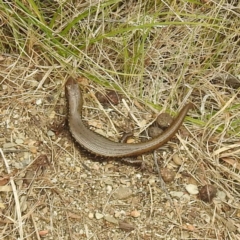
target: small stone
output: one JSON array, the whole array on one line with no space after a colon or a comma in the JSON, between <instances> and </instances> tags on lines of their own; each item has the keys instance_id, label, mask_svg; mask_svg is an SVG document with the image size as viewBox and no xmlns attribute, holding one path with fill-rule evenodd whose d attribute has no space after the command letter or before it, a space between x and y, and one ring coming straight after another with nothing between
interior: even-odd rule
<instances>
[{"instance_id":1,"label":"small stone","mask_svg":"<svg viewBox=\"0 0 240 240\"><path fill-rule=\"evenodd\" d=\"M118 220L115 218L109 215L108 215L104 216L104 218L105 220L114 224L118 224Z\"/></svg>"},{"instance_id":2,"label":"small stone","mask_svg":"<svg viewBox=\"0 0 240 240\"><path fill-rule=\"evenodd\" d=\"M133 217L136 218L140 216L140 212L136 210L134 210L129 214Z\"/></svg>"},{"instance_id":3,"label":"small stone","mask_svg":"<svg viewBox=\"0 0 240 240\"><path fill-rule=\"evenodd\" d=\"M23 167L21 163L20 163L17 162L12 165L17 169L22 169Z\"/></svg>"},{"instance_id":4,"label":"small stone","mask_svg":"<svg viewBox=\"0 0 240 240\"><path fill-rule=\"evenodd\" d=\"M202 201L207 202L211 202L214 197L216 197L217 190L216 187L210 184L208 184L203 187L201 189L199 193L199 197Z\"/></svg>"},{"instance_id":5,"label":"small stone","mask_svg":"<svg viewBox=\"0 0 240 240\"><path fill-rule=\"evenodd\" d=\"M223 191L218 191L217 194L217 196L220 200L225 201L226 201L226 193Z\"/></svg>"},{"instance_id":6,"label":"small stone","mask_svg":"<svg viewBox=\"0 0 240 240\"><path fill-rule=\"evenodd\" d=\"M153 138L154 138L160 135L161 133L162 135L163 130L158 127L152 126L148 128L148 135Z\"/></svg>"},{"instance_id":7,"label":"small stone","mask_svg":"<svg viewBox=\"0 0 240 240\"><path fill-rule=\"evenodd\" d=\"M112 191L112 187L113 186L109 185L107 187L107 192L109 195Z\"/></svg>"},{"instance_id":8,"label":"small stone","mask_svg":"<svg viewBox=\"0 0 240 240\"><path fill-rule=\"evenodd\" d=\"M6 90L7 89L7 85L3 84L2 87L3 90Z\"/></svg>"},{"instance_id":9,"label":"small stone","mask_svg":"<svg viewBox=\"0 0 240 240\"><path fill-rule=\"evenodd\" d=\"M157 117L156 121L160 128L164 128L162 129L169 127L173 121L173 119L170 114L166 113L162 113Z\"/></svg>"},{"instance_id":10,"label":"small stone","mask_svg":"<svg viewBox=\"0 0 240 240\"><path fill-rule=\"evenodd\" d=\"M100 92L96 92L95 97L96 95L96 97L100 103L104 104L108 103L108 99L107 96Z\"/></svg>"},{"instance_id":11,"label":"small stone","mask_svg":"<svg viewBox=\"0 0 240 240\"><path fill-rule=\"evenodd\" d=\"M55 136L55 133L52 131L50 129L47 133L48 136L50 137Z\"/></svg>"},{"instance_id":12,"label":"small stone","mask_svg":"<svg viewBox=\"0 0 240 240\"><path fill-rule=\"evenodd\" d=\"M149 181L150 186L151 185L155 184L156 180L154 178L150 178Z\"/></svg>"},{"instance_id":13,"label":"small stone","mask_svg":"<svg viewBox=\"0 0 240 240\"><path fill-rule=\"evenodd\" d=\"M176 165L181 166L182 164L182 160L179 156L178 154L174 154L172 158L173 158L173 161Z\"/></svg>"},{"instance_id":14,"label":"small stone","mask_svg":"<svg viewBox=\"0 0 240 240\"><path fill-rule=\"evenodd\" d=\"M139 179L143 178L142 177L142 174L138 174L140 173L136 174L136 178Z\"/></svg>"},{"instance_id":15,"label":"small stone","mask_svg":"<svg viewBox=\"0 0 240 240\"><path fill-rule=\"evenodd\" d=\"M95 95L99 102L104 105L108 105L110 103L114 105L120 104L119 103L120 99L121 101L121 97L122 96L118 95L118 93L113 90L108 90L105 94L100 92L97 92Z\"/></svg>"},{"instance_id":16,"label":"small stone","mask_svg":"<svg viewBox=\"0 0 240 240\"><path fill-rule=\"evenodd\" d=\"M126 142L129 144L131 144L135 142L135 139L131 138L128 138Z\"/></svg>"},{"instance_id":17,"label":"small stone","mask_svg":"<svg viewBox=\"0 0 240 240\"><path fill-rule=\"evenodd\" d=\"M99 220L104 217L104 215L100 213L96 212L95 214L95 218L98 220Z\"/></svg>"},{"instance_id":18,"label":"small stone","mask_svg":"<svg viewBox=\"0 0 240 240\"><path fill-rule=\"evenodd\" d=\"M173 198L174 197L180 198L185 194L183 192L171 191L170 194Z\"/></svg>"},{"instance_id":19,"label":"small stone","mask_svg":"<svg viewBox=\"0 0 240 240\"><path fill-rule=\"evenodd\" d=\"M185 194L180 198L185 202L190 202L191 199L189 194L185 193L187 194Z\"/></svg>"},{"instance_id":20,"label":"small stone","mask_svg":"<svg viewBox=\"0 0 240 240\"><path fill-rule=\"evenodd\" d=\"M17 144L23 144L24 140L23 142L23 139L16 139L15 142Z\"/></svg>"},{"instance_id":21,"label":"small stone","mask_svg":"<svg viewBox=\"0 0 240 240\"><path fill-rule=\"evenodd\" d=\"M57 178L52 178L51 182L53 183L57 183L58 182Z\"/></svg>"},{"instance_id":22,"label":"small stone","mask_svg":"<svg viewBox=\"0 0 240 240\"><path fill-rule=\"evenodd\" d=\"M160 171L162 178L164 181L164 182L168 183L166 182L172 182L174 180L175 176L175 172L174 172L171 170L167 168L162 168Z\"/></svg>"},{"instance_id":23,"label":"small stone","mask_svg":"<svg viewBox=\"0 0 240 240\"><path fill-rule=\"evenodd\" d=\"M40 236L40 237L44 237L50 232L48 230L42 230L38 232Z\"/></svg>"},{"instance_id":24,"label":"small stone","mask_svg":"<svg viewBox=\"0 0 240 240\"><path fill-rule=\"evenodd\" d=\"M89 219L93 219L94 218L94 214L93 213L89 213L88 215Z\"/></svg>"},{"instance_id":25,"label":"small stone","mask_svg":"<svg viewBox=\"0 0 240 240\"><path fill-rule=\"evenodd\" d=\"M42 103L42 99L37 99L36 101L36 105L41 105Z\"/></svg>"},{"instance_id":26,"label":"small stone","mask_svg":"<svg viewBox=\"0 0 240 240\"><path fill-rule=\"evenodd\" d=\"M186 189L189 194L195 195L199 193L198 188L197 186L192 184L189 184L185 186Z\"/></svg>"},{"instance_id":27,"label":"small stone","mask_svg":"<svg viewBox=\"0 0 240 240\"><path fill-rule=\"evenodd\" d=\"M113 197L116 199L120 199L118 200L129 198L132 194L132 190L129 188L125 187L121 187L119 188L114 192Z\"/></svg>"},{"instance_id":28,"label":"small stone","mask_svg":"<svg viewBox=\"0 0 240 240\"><path fill-rule=\"evenodd\" d=\"M121 212L117 211L114 213L114 215L117 219L118 218L121 216Z\"/></svg>"},{"instance_id":29,"label":"small stone","mask_svg":"<svg viewBox=\"0 0 240 240\"><path fill-rule=\"evenodd\" d=\"M111 90L107 92L107 97L112 104L115 105L119 104L120 97L117 92L116 92L112 90Z\"/></svg>"}]
</instances>

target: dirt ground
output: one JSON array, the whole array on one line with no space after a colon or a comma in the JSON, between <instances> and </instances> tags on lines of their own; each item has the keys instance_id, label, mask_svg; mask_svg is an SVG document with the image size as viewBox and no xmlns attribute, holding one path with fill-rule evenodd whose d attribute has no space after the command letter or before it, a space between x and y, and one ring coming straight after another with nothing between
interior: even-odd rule
<instances>
[{"instance_id":1,"label":"dirt ground","mask_svg":"<svg viewBox=\"0 0 240 240\"><path fill-rule=\"evenodd\" d=\"M62 71L60 66L49 67L35 66L30 62L2 54L0 65L1 76L0 97L0 144L1 148L0 197L0 239L32 239L145 239L240 239L240 215L239 138L233 138L226 142L217 135L209 136L208 141L202 141L203 134L208 134L206 129L185 119L184 126L174 138L157 151L137 157L145 163L143 165L127 164L119 159L104 159L92 156L74 143L68 129L64 124L67 116L67 108L64 90L64 83L68 77ZM98 87L86 81L84 89L84 121L95 131L117 142L120 138L115 133L109 120L113 122L118 131L129 125L134 128L134 121L130 118L124 118L127 114L126 103L132 112L142 122L143 128L153 121L157 114L140 102L123 96L126 104L122 102L115 106L109 105L101 107L94 97ZM187 113L192 119L200 117L196 108ZM163 183L159 176L155 161L159 164ZM222 112L222 116L229 117L227 112Z\"/></svg>"}]
</instances>

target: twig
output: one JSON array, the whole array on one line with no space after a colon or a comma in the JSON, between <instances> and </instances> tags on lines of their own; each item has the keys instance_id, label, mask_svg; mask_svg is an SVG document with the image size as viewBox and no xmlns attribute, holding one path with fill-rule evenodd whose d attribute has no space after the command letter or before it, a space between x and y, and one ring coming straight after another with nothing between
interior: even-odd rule
<instances>
[{"instance_id":1,"label":"twig","mask_svg":"<svg viewBox=\"0 0 240 240\"><path fill-rule=\"evenodd\" d=\"M39 237L39 232L35 221L32 213L31 215L31 219L33 223L34 226L37 239L37 240L41 240L40 235Z\"/></svg>"},{"instance_id":2,"label":"twig","mask_svg":"<svg viewBox=\"0 0 240 240\"><path fill-rule=\"evenodd\" d=\"M22 240L24 239L23 234L23 226L21 213L19 199L17 191L16 186L13 180L13 177L10 177L10 181L13 192L15 202L17 218L18 218L18 226L20 238L20 240ZM0 147L0 152L5 164L6 170L7 168L7 172L10 176L11 171L10 170L10 166L9 168L8 162L4 155L4 154L1 148Z\"/></svg>"},{"instance_id":3,"label":"twig","mask_svg":"<svg viewBox=\"0 0 240 240\"><path fill-rule=\"evenodd\" d=\"M27 152L30 150L26 149L2 149L3 153L14 153Z\"/></svg>"},{"instance_id":4,"label":"twig","mask_svg":"<svg viewBox=\"0 0 240 240\"><path fill-rule=\"evenodd\" d=\"M149 183L148 188L149 186L150 195L151 205L150 210L150 214L149 219L151 219L153 211L153 198L151 186Z\"/></svg>"}]
</instances>

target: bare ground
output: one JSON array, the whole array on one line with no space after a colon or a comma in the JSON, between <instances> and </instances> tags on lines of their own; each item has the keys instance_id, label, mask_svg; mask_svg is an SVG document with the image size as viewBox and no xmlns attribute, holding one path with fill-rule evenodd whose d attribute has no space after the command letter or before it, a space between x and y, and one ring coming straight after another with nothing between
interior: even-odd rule
<instances>
[{"instance_id":1,"label":"bare ground","mask_svg":"<svg viewBox=\"0 0 240 240\"><path fill-rule=\"evenodd\" d=\"M143 53L137 58L140 37L135 33L129 36L129 46L119 37L109 37L82 52L83 56L81 60L67 59L74 67L70 68L61 63L48 61L48 50L41 55L38 48L42 43L33 35L33 44L28 48L29 58L23 57L17 54L0 54L0 144L1 148L0 195L0 239L166 239L240 239L240 181L239 94L239 37L236 24L232 21L229 32L222 29L207 32L202 26L171 26L163 28L155 28L146 39ZM115 141L119 141L122 132L131 129L136 137L143 136L146 128L155 118L159 111L170 111L174 116L187 101L194 102L195 108L189 112L182 129L174 138L154 153L148 154L138 157L144 161L144 166L127 164L119 159L103 159L92 156L75 144L67 128L63 126L67 115L67 109L64 91L64 84L70 75L81 81L84 97L84 120L95 131ZM94 96L97 91L103 92L107 88L92 79L86 79L86 73L106 80L110 88L119 88L123 99L117 106L102 106ZM238 21L237 15L232 16L233 10L218 4L214 4L200 10L207 16L219 11L224 16L220 25L227 25L229 16ZM129 3L128 7L119 8L119 15L124 16L130 7L133 14L138 7ZM159 177L155 161L159 164L165 184ZM121 52L126 46L129 52L123 56ZM193 12L200 9L185 7Z\"/></svg>"},{"instance_id":2,"label":"bare ground","mask_svg":"<svg viewBox=\"0 0 240 240\"><path fill-rule=\"evenodd\" d=\"M157 152L157 159L161 168L170 170L170 174L174 174L174 179L166 184L165 188L160 184L152 153L142 157L145 164L144 170L139 166L132 166L117 159L103 160L98 157L91 157L75 144L67 129L60 126L66 118L67 109L64 94L64 79L62 75L57 73L58 69L54 69L55 80L48 79L41 85L36 78L35 70L46 74L44 69L30 69L30 64L23 61L16 61L10 57L5 57L2 62L1 71L6 76L1 86L1 145L3 151L1 165L1 211L2 215L1 220L2 230L1 239L16 239L21 230L26 239L60 239L221 239L237 239L239 235L239 219L240 215L239 196L239 138L224 140L221 134L212 136L206 142L201 139L209 133L200 126L185 124L190 134L180 132L176 137ZM88 107L85 111L91 120L99 124L98 128L104 132L111 126L107 124L108 119L103 120L105 115L101 111L97 114L97 105L89 101L90 95L86 92ZM195 186L199 190L208 183L216 187L218 195L210 202L205 202L201 200L197 192L192 194L186 190L186 186ZM150 110L144 112L144 105L137 115L149 120ZM223 118L230 118L229 112L223 110L219 116ZM188 114L194 117L198 116L197 110L193 110ZM137 104L131 106L131 110L134 114L138 109ZM116 107L124 113L124 106L120 104ZM177 156L178 160L173 160L173 155Z\"/></svg>"}]
</instances>

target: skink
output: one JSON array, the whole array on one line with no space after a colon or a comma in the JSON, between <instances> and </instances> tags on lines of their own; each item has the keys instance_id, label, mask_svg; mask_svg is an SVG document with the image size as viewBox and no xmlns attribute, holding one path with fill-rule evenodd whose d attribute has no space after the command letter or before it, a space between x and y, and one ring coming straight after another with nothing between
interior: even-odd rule
<instances>
[{"instance_id":1,"label":"skink","mask_svg":"<svg viewBox=\"0 0 240 240\"><path fill-rule=\"evenodd\" d=\"M82 120L82 112L83 102L82 93L76 81L71 78L70 77L66 84L66 96L68 103L68 122L70 131L73 137L77 143L90 152L96 155L104 157L113 157L120 158L136 156L152 151L158 148L164 144L171 139L178 130L182 124L185 117L190 108L192 108L192 104L190 102L183 107L178 115L173 122L162 134L155 138L144 142L131 144L125 143L120 143L112 141L92 131L86 127Z\"/></svg>"}]
</instances>

